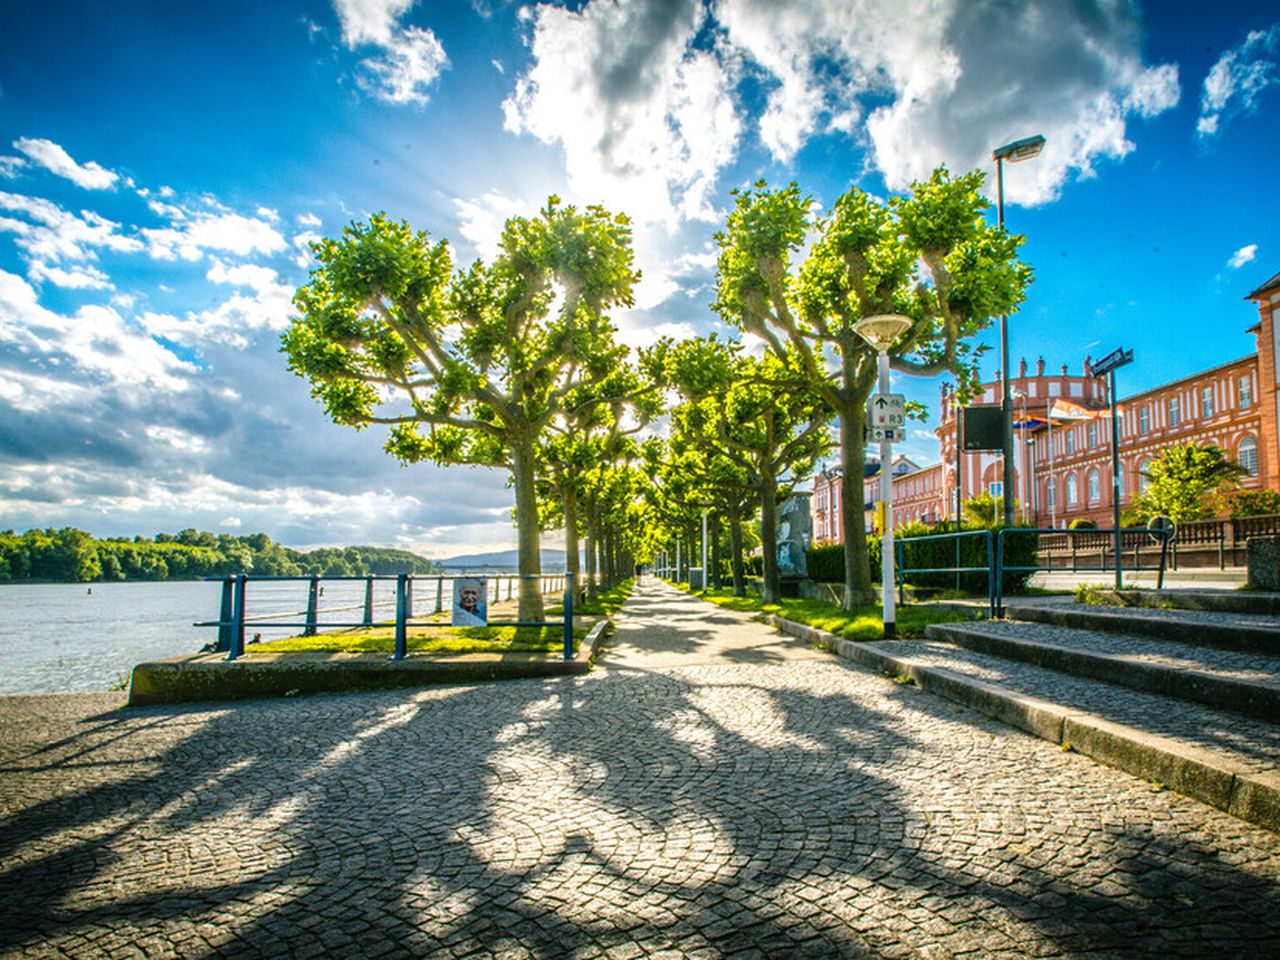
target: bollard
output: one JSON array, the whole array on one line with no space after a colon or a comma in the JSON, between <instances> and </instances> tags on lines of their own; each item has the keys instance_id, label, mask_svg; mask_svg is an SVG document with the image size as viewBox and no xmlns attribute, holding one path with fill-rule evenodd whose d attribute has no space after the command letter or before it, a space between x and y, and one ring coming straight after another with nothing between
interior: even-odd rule
<instances>
[{"instance_id":1,"label":"bollard","mask_svg":"<svg viewBox=\"0 0 1280 960\"><path fill-rule=\"evenodd\" d=\"M407 615L409 608L410 599L408 574L397 574L396 593L395 649L392 660L401 660L405 658L407 650Z\"/></svg>"}]
</instances>

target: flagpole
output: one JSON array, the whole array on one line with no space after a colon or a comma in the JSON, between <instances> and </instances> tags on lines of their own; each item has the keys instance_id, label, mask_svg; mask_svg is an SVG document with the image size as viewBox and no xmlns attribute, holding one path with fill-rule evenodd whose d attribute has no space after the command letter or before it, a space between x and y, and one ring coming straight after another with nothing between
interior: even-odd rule
<instances>
[{"instance_id":1,"label":"flagpole","mask_svg":"<svg viewBox=\"0 0 1280 960\"><path fill-rule=\"evenodd\" d=\"M1051 515L1051 527L1056 529L1056 512L1058 497L1055 472L1054 449L1052 432L1053 416L1055 401L1051 400L1047 409L1048 419L1048 435L1049 451L1050 483L1053 495L1050 501Z\"/></svg>"}]
</instances>

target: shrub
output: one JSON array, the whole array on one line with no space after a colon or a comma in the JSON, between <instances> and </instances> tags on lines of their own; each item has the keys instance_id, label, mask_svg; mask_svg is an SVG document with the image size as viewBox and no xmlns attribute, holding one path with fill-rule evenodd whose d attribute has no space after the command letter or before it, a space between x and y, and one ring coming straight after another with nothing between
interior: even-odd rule
<instances>
[{"instance_id":1,"label":"shrub","mask_svg":"<svg viewBox=\"0 0 1280 960\"><path fill-rule=\"evenodd\" d=\"M1069 523L1068 528L1073 530L1080 529L1097 529L1097 523L1092 520L1084 518L1077 518Z\"/></svg>"},{"instance_id":2,"label":"shrub","mask_svg":"<svg viewBox=\"0 0 1280 960\"><path fill-rule=\"evenodd\" d=\"M1280 492L1267 490L1257 491L1240 491L1231 498L1230 517L1237 518L1255 516L1280 514Z\"/></svg>"}]
</instances>

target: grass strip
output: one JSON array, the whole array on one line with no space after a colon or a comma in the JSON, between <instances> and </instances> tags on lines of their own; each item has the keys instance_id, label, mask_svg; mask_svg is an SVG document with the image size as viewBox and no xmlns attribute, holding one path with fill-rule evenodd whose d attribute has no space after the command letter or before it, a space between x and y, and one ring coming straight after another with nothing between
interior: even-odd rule
<instances>
[{"instance_id":1,"label":"grass strip","mask_svg":"<svg viewBox=\"0 0 1280 960\"><path fill-rule=\"evenodd\" d=\"M514 652L555 653L563 650L564 632L561 626L537 627L490 626L486 627L454 627L442 625L438 627L409 627L406 638L407 652L425 654L502 653ZM305 652L392 653L395 645L395 624L380 624L372 627L306 636L288 637L248 646L247 654ZM575 652L588 631L584 626L573 630Z\"/></svg>"}]
</instances>

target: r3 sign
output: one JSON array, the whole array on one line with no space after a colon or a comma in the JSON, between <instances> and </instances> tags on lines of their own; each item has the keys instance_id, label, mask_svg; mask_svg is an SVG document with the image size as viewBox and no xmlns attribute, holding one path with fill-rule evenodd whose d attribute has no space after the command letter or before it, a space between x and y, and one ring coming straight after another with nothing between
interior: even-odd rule
<instances>
[{"instance_id":1,"label":"r3 sign","mask_svg":"<svg viewBox=\"0 0 1280 960\"><path fill-rule=\"evenodd\" d=\"M869 428L893 428L896 436L884 439L900 439L906 420L906 404L905 395L897 394L878 394L870 395L867 405L867 424Z\"/></svg>"}]
</instances>

